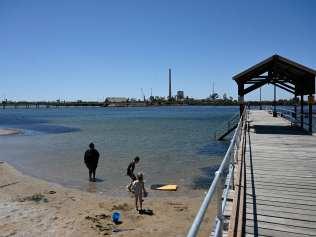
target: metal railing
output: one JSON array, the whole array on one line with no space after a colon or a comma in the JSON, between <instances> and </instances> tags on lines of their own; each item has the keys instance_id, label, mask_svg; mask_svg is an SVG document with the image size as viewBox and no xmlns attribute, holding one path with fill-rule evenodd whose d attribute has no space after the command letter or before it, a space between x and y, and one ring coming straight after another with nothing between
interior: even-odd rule
<instances>
[{"instance_id":1,"label":"metal railing","mask_svg":"<svg viewBox=\"0 0 316 237\"><path fill-rule=\"evenodd\" d=\"M294 110L277 107L276 110L277 114L281 117L287 120L291 123L291 126L294 125L298 127L301 127L301 124L303 124L302 130L303 129L308 132L315 132L316 130L316 115L312 114L312 131L309 131L309 121L305 121L308 119L308 112L303 112L303 114L299 111L297 109L296 113ZM269 112L272 113L273 109L272 106L264 108ZM303 119L304 120L301 120L301 116L302 114Z\"/></svg>"},{"instance_id":2,"label":"metal railing","mask_svg":"<svg viewBox=\"0 0 316 237\"><path fill-rule=\"evenodd\" d=\"M215 237L222 236L223 231L223 227L224 221L223 214L225 210L228 196L231 183L234 189L234 173L235 163L239 148L241 136L244 129L247 113L246 108L239 120L238 125L231 140L230 144L222 162L219 168L215 173L214 179L205 197L190 229L186 237L193 237L197 236L201 224L206 213L208 207L217 190L217 213L214 234ZM222 202L222 191L224 188L224 181L223 183L224 176L227 172L227 164L229 164L228 173L226 180L226 187L224 191L223 198Z\"/></svg>"},{"instance_id":3,"label":"metal railing","mask_svg":"<svg viewBox=\"0 0 316 237\"><path fill-rule=\"evenodd\" d=\"M301 113L298 111L297 110L296 114L294 110L286 109L278 107L277 106L276 110L278 114L279 115L283 118L287 119L291 124L296 126L300 126L301 122ZM303 114L303 126L306 126L307 128L303 127L306 129L308 129L309 123L304 120L308 117L308 114L304 113Z\"/></svg>"},{"instance_id":4,"label":"metal railing","mask_svg":"<svg viewBox=\"0 0 316 237\"><path fill-rule=\"evenodd\" d=\"M218 128L214 133L214 138L217 140L222 140L222 138L226 136L230 131L234 129L234 128L237 124L239 120L239 112L235 114L230 118L230 119L219 126L219 130Z\"/></svg>"}]
</instances>

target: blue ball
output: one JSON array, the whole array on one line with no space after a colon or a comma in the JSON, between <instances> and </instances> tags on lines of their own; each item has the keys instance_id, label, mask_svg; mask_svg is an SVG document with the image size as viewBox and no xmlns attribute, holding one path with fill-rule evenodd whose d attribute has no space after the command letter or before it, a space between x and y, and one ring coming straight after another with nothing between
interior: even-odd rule
<instances>
[{"instance_id":1,"label":"blue ball","mask_svg":"<svg viewBox=\"0 0 316 237\"><path fill-rule=\"evenodd\" d=\"M120 212L113 212L112 215L112 221L115 223L120 221Z\"/></svg>"}]
</instances>

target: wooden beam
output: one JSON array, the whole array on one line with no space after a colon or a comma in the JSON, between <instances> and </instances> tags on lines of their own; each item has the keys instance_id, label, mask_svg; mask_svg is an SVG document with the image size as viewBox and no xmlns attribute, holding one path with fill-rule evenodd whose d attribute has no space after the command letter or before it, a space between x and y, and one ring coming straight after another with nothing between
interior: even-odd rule
<instances>
[{"instance_id":1,"label":"wooden beam","mask_svg":"<svg viewBox=\"0 0 316 237\"><path fill-rule=\"evenodd\" d=\"M291 90L295 91L295 87L292 86L285 83L286 82L280 81L278 79L277 83L281 84L281 85L286 87Z\"/></svg>"},{"instance_id":2,"label":"wooden beam","mask_svg":"<svg viewBox=\"0 0 316 237\"><path fill-rule=\"evenodd\" d=\"M256 83L251 86L250 86L247 88L243 90L244 95L264 85L268 83L269 83L269 79L265 79L267 80L263 80L260 82Z\"/></svg>"},{"instance_id":3,"label":"wooden beam","mask_svg":"<svg viewBox=\"0 0 316 237\"><path fill-rule=\"evenodd\" d=\"M268 77L268 75L262 75L260 76L255 77L258 78L262 78L267 79Z\"/></svg>"},{"instance_id":4,"label":"wooden beam","mask_svg":"<svg viewBox=\"0 0 316 237\"><path fill-rule=\"evenodd\" d=\"M238 94L239 96L243 96L244 94L244 84L243 83L239 83L238 86Z\"/></svg>"},{"instance_id":5,"label":"wooden beam","mask_svg":"<svg viewBox=\"0 0 316 237\"><path fill-rule=\"evenodd\" d=\"M295 94L295 90L291 90L277 83L270 83L273 84L278 87L289 92L290 93Z\"/></svg>"},{"instance_id":6,"label":"wooden beam","mask_svg":"<svg viewBox=\"0 0 316 237\"><path fill-rule=\"evenodd\" d=\"M259 83L263 80L250 80L244 83L245 84L252 84Z\"/></svg>"},{"instance_id":7,"label":"wooden beam","mask_svg":"<svg viewBox=\"0 0 316 237\"><path fill-rule=\"evenodd\" d=\"M241 141L240 140L241 145L239 149L241 149L240 153L238 152L236 168L234 175L236 175L235 182L236 182L234 195L233 202L232 214L230 218L229 227L227 237L239 237L243 235L243 221L245 212L245 189L246 181L245 160L246 138L246 125L243 126Z\"/></svg>"}]
</instances>

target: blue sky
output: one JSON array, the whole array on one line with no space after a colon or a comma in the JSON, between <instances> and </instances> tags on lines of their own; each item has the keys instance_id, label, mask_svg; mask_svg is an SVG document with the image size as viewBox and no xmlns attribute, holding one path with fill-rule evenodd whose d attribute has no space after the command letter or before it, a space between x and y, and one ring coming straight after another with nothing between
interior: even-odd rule
<instances>
[{"instance_id":1,"label":"blue sky","mask_svg":"<svg viewBox=\"0 0 316 237\"><path fill-rule=\"evenodd\" d=\"M167 96L168 90L168 68L172 68L173 84L173 94L178 90L184 90L185 94L196 98L206 98L211 92L211 81L215 83L215 90L221 94L225 93L236 98L237 92L236 84L231 80L232 76L263 59L276 53L316 69L316 2L311 0L219 1L136 0L132 1L113 0L65 1L0 0L0 97L16 100L53 100L57 99L68 100L102 100L108 96L141 97L141 87L149 97L151 87L154 95ZM263 98L272 98L272 88L263 88ZM253 92L247 99L258 99L258 92ZM277 93L282 97L290 97L285 93Z\"/></svg>"}]
</instances>

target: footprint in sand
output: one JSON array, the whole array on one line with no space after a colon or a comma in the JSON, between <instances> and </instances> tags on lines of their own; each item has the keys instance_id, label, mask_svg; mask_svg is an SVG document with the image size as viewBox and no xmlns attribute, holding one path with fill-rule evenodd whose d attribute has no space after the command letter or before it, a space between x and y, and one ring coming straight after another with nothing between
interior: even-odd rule
<instances>
[{"instance_id":1,"label":"footprint in sand","mask_svg":"<svg viewBox=\"0 0 316 237\"><path fill-rule=\"evenodd\" d=\"M115 210L128 211L134 208L130 207L127 203L123 203L125 204L113 205L111 210L113 211Z\"/></svg>"},{"instance_id":2,"label":"footprint in sand","mask_svg":"<svg viewBox=\"0 0 316 237\"><path fill-rule=\"evenodd\" d=\"M178 212L186 211L188 208L187 206L182 203L170 202L167 204L171 206Z\"/></svg>"}]
</instances>

